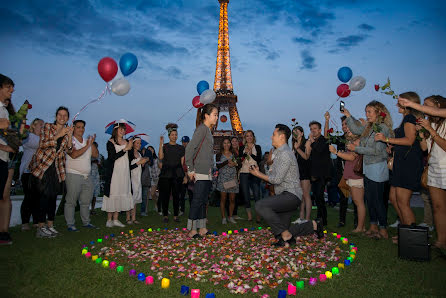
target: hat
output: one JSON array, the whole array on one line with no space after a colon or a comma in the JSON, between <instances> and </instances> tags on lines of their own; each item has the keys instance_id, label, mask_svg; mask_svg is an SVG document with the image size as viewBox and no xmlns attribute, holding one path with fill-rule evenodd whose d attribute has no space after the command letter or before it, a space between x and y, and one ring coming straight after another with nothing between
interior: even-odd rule
<instances>
[{"instance_id":1,"label":"hat","mask_svg":"<svg viewBox=\"0 0 446 298\"><path fill-rule=\"evenodd\" d=\"M181 140L181 141L186 143L190 142L190 138L187 136L183 136Z\"/></svg>"}]
</instances>

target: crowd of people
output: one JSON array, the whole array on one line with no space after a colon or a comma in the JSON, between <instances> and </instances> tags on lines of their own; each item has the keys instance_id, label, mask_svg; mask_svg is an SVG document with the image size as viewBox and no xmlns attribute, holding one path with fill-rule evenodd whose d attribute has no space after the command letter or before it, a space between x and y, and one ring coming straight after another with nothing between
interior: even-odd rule
<instances>
[{"instance_id":1,"label":"crowd of people","mask_svg":"<svg viewBox=\"0 0 446 298\"><path fill-rule=\"evenodd\" d=\"M103 166L103 197L101 210L107 213L106 227L119 227L140 223L136 215L147 216L149 212L148 201L152 200L156 211L167 224L170 219L169 203L173 204L173 221L178 223L185 212L186 193L190 204L187 226L190 238L200 238L209 233L206 227L209 196L213 189L219 194L222 225L237 223L239 206L245 206L248 221L266 222L277 239L276 246L293 246L296 237L313 233L323 238L323 227L328 224L327 205L333 206L339 201L339 227L345 226L349 197L354 202L354 233L362 233L374 239L388 239L388 202L392 203L400 224L411 225L416 223L410 201L413 193L421 191L425 205L425 217L423 225L437 230L436 246L446 249L446 98L437 95L426 97L422 106L419 96L412 91L399 94L397 106L404 119L395 128L389 110L381 102L372 101L365 106L365 119L354 118L345 107L340 122L342 134L333 133L332 124L338 125L326 111L324 126L316 120L309 123L310 134L306 137L302 126L277 124L272 135L272 148L263 154L252 130L246 130L241 141L236 137L224 138L215 156L212 130L218 120L218 108L210 103L198 109L196 129L192 138L184 136L178 145L178 125L170 122L166 127L169 142L160 137L158 156L152 146L143 147L139 137L127 137L126 124L118 122L114 124L112 134L106 145L107 157L102 165L95 136L84 136L86 120L75 120L71 125L69 109L65 107L57 108L54 123L46 123L36 117L27 128L24 120L17 129L20 135L26 135L22 141L23 154L20 163L19 174L24 193L21 209L22 229L30 230L30 217L37 226L36 237L51 238L59 234L54 225L57 195L65 194L64 214L68 232L76 232L75 211L79 203L82 228L97 229L89 220L95 212L96 199L101 192L98 167ZM3 194L0 203L0 236L2 244L13 243L8 229L11 212L10 190L16 152L6 138L0 138L0 190ZM15 113L11 100L15 85L10 78L0 74L0 129L6 130L11 128L9 117ZM316 220L311 220L312 205L317 207ZM125 224L119 220L120 213L125 214ZM397 236L391 240L398 243ZM297 215L297 221L290 222Z\"/></svg>"}]
</instances>

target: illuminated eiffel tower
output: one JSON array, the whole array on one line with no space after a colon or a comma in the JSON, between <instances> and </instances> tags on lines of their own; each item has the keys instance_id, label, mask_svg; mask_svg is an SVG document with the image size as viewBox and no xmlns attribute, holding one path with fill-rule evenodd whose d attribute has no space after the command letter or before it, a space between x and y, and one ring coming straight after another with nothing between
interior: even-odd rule
<instances>
[{"instance_id":1,"label":"illuminated eiffel tower","mask_svg":"<svg viewBox=\"0 0 446 298\"><path fill-rule=\"evenodd\" d=\"M217 105L219 112L229 112L230 119L232 130L218 130L218 122L216 129L213 131L215 148L218 151L223 138L235 136L241 139L243 133L243 129L238 112L236 104L237 102L237 96L234 94L233 89L231 72L230 55L228 25L228 18L227 9L229 0L219 0L220 6L220 16L219 25L218 46L216 68L214 84L214 90L217 96L213 104Z\"/></svg>"}]
</instances>

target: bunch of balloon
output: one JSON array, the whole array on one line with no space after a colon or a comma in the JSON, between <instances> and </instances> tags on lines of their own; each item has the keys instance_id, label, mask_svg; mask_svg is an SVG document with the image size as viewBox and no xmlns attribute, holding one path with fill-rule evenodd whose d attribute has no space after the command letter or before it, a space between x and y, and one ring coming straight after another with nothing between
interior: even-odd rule
<instances>
[{"instance_id":1,"label":"bunch of balloon","mask_svg":"<svg viewBox=\"0 0 446 298\"><path fill-rule=\"evenodd\" d=\"M74 115L72 122L74 122L79 114L89 105L93 103L101 100L105 95L111 91L117 95L121 96L125 95L129 92L130 88L130 83L124 78L118 78L112 81L116 76L118 71L118 66L116 62L113 58L109 57L104 57L99 61L98 66L98 72L101 78L107 83L106 87L99 97L92 100L82 107L80 111ZM124 76L128 76L136 70L138 63L138 61L135 55L131 53L126 53L121 57L119 65L121 70L121 72ZM109 84L111 82L111 83L111 88Z\"/></svg>"},{"instance_id":2,"label":"bunch of balloon","mask_svg":"<svg viewBox=\"0 0 446 298\"><path fill-rule=\"evenodd\" d=\"M344 98L350 95L351 91L359 91L361 90L365 87L366 83L366 79L361 76L356 76L352 78L353 74L353 73L350 67L344 66L345 67L341 67L338 71L338 79L343 83L338 86L337 89L337 95L340 97Z\"/></svg>"},{"instance_id":3,"label":"bunch of balloon","mask_svg":"<svg viewBox=\"0 0 446 298\"><path fill-rule=\"evenodd\" d=\"M212 103L215 99L216 97L216 93L211 89L209 89L209 82L203 80L197 83L197 91L199 95L194 97L192 101L192 105L196 108L200 108L206 104Z\"/></svg>"},{"instance_id":4,"label":"bunch of balloon","mask_svg":"<svg viewBox=\"0 0 446 298\"><path fill-rule=\"evenodd\" d=\"M119 63L119 67L123 76L114 80L111 84L112 92L119 96L123 96L127 94L130 90L130 84L125 77L133 73L136 69L138 65L138 61L136 56L131 53L126 53L121 56Z\"/></svg>"}]
</instances>

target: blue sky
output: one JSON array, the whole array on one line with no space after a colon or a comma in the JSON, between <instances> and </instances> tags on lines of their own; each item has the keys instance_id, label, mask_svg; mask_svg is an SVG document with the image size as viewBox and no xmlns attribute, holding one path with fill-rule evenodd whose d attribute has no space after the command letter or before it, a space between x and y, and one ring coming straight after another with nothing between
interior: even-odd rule
<instances>
[{"instance_id":1,"label":"blue sky","mask_svg":"<svg viewBox=\"0 0 446 298\"><path fill-rule=\"evenodd\" d=\"M139 68L128 78L132 90L125 96L108 95L99 103L91 105L78 117L87 121L86 134L96 134L103 155L108 137L103 131L105 125L115 119L126 118L137 124L137 132L149 134L156 149L166 123L176 120L191 107L192 98L196 95L196 83L205 79L213 86L216 60L219 7L218 0L103 1L99 0L55 1L17 1L0 2L0 72L11 77L17 85L12 100L17 107L27 98L33 105L28 118L39 117L52 122L57 106L68 106L73 116L85 104L100 95L105 86L97 71L97 63L102 57L109 56L118 61L123 53L132 52L139 58ZM422 99L433 94L446 95L445 63L446 34L445 1L365 1L343 0L337 1L231 0L228 9L233 86L239 100L238 107L244 129L253 129L264 150L270 148L270 136L276 123L289 124L294 117L306 128L311 120L323 121L323 113L336 100L337 70L343 66L350 66L354 75L360 75L367 79L366 87L361 91L352 93L345 101L352 114L362 117L365 104L374 99L381 100L390 110L397 126L401 120L392 98L374 91L373 84L384 83L389 76L395 92L417 91ZM180 136L193 134L195 115L194 109L178 123ZM337 104L332 112L333 118L341 117ZM226 123L218 126L227 129L230 125Z\"/></svg>"}]
</instances>

